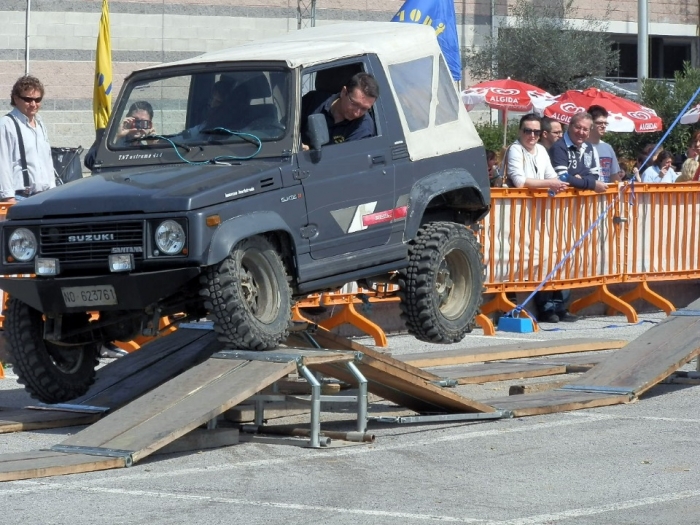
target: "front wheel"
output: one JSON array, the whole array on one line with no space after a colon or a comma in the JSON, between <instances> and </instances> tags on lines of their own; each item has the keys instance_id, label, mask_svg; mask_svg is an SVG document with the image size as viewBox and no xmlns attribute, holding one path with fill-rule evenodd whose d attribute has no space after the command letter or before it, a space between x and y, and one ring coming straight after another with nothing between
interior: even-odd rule
<instances>
[{"instance_id":1,"label":"front wheel","mask_svg":"<svg viewBox=\"0 0 700 525\"><path fill-rule=\"evenodd\" d=\"M43 339L44 321L42 313L15 298L10 298L4 324L14 369L18 376L18 380L33 397L47 403L57 403L69 401L85 394L94 381L98 362L98 345L93 343L73 346L58 345ZM87 314L71 314L75 317L70 322L88 322ZM85 315L85 319L77 320L77 315Z\"/></svg>"},{"instance_id":2,"label":"front wheel","mask_svg":"<svg viewBox=\"0 0 700 525\"><path fill-rule=\"evenodd\" d=\"M466 334L471 331L473 321L480 305L484 282L484 266L479 244L473 232L464 226L449 222L433 222L423 225L409 247L409 265L399 273L399 281L402 316L410 333L420 340L435 343L452 343L461 341Z\"/></svg>"},{"instance_id":3,"label":"front wheel","mask_svg":"<svg viewBox=\"0 0 700 525\"><path fill-rule=\"evenodd\" d=\"M214 326L221 339L232 344L241 349L256 350L266 350L275 348L287 338L291 316L291 293L284 264L271 242L262 236L255 236L240 242L232 249L230 254L217 266L209 268L202 278L203 289L201 293L205 298L205 307L213 314Z\"/></svg>"}]
</instances>

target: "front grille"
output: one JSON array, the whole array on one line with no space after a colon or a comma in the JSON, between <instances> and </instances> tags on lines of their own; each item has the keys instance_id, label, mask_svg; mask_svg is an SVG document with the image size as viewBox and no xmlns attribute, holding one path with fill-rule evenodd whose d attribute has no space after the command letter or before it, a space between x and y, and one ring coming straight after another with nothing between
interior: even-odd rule
<instances>
[{"instance_id":1,"label":"front grille","mask_svg":"<svg viewBox=\"0 0 700 525\"><path fill-rule=\"evenodd\" d=\"M61 262L106 262L109 254L114 253L113 248L125 248L124 252L132 252L136 260L143 259L144 229L144 221L129 221L108 223L42 226L40 230L40 252L43 257L57 258Z\"/></svg>"}]
</instances>

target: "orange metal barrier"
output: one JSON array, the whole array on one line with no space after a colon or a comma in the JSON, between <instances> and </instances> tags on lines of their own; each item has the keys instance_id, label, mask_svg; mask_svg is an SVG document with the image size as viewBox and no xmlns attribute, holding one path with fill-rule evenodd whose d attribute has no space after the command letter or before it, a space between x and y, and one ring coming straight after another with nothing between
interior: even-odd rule
<instances>
[{"instance_id":1,"label":"orange metal barrier","mask_svg":"<svg viewBox=\"0 0 700 525\"><path fill-rule=\"evenodd\" d=\"M545 190L492 188L492 209L479 232L487 271L484 303L476 320L487 335L493 335L496 329L488 315L498 311L508 312L517 306L507 297L513 292L532 292L591 227L591 232L580 244L572 255L541 289L548 290L592 288L591 292L569 305L574 313L597 303L606 304L609 315L619 310L632 324L638 321L637 312L630 303L638 299L645 300L668 314L676 310L672 303L649 288L648 282L699 278L700 270L697 260L700 253L700 184L636 184L632 187L619 185L602 194L569 190L550 198ZM323 294L328 305L337 300L356 304L362 302L350 292ZM633 289L618 297L609 290L609 284L636 283ZM299 303L297 310L318 304L305 299ZM606 215L594 226L598 218L607 209ZM361 329L361 322L354 321L354 325ZM377 300L369 293L369 302ZM529 316L524 310L520 316ZM343 312L334 315L339 319ZM373 337L378 338L373 327Z\"/></svg>"}]
</instances>

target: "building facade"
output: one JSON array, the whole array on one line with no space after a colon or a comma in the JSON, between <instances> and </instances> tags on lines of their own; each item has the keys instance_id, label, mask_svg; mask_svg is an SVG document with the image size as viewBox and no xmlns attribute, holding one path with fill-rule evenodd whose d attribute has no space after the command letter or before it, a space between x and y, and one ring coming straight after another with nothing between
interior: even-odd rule
<instances>
[{"instance_id":1,"label":"building facade","mask_svg":"<svg viewBox=\"0 0 700 525\"><path fill-rule=\"evenodd\" d=\"M402 0L109 0L115 98L126 75L141 67L185 58L308 26L350 21L387 21L400 9ZM92 96L96 40L102 1L94 0L0 0L0 15L5 22L0 27L0 88L6 95L3 111L10 111L9 96L13 82L26 71L40 78L46 86L46 96L41 113L49 128L52 145L71 147L81 145L86 148L93 142ZM698 61L698 29L700 12L697 0L648 0L650 47L650 77L669 77L687 60L696 65ZM478 46L508 15L509 0L455 0L459 38L463 47ZM618 77L636 77L637 0L616 0L609 23L609 31L622 56ZM608 3L597 0L576 0L579 15L603 17Z\"/></svg>"}]
</instances>

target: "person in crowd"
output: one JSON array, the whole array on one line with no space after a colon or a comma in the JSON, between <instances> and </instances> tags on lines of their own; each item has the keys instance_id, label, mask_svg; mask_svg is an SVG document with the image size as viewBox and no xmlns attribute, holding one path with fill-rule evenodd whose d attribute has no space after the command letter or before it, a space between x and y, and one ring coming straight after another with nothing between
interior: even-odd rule
<instances>
[{"instance_id":1,"label":"person in crowd","mask_svg":"<svg viewBox=\"0 0 700 525\"><path fill-rule=\"evenodd\" d=\"M549 117L543 117L541 120L541 126L542 132L540 136L540 144L548 151L556 141L562 138L564 131L561 123Z\"/></svg>"},{"instance_id":2,"label":"person in crowd","mask_svg":"<svg viewBox=\"0 0 700 525\"><path fill-rule=\"evenodd\" d=\"M668 151L663 150L657 157L652 166L649 167L642 172L642 183L671 183L675 181L678 175L673 169L672 165L673 161L673 155Z\"/></svg>"},{"instance_id":3,"label":"person in crowd","mask_svg":"<svg viewBox=\"0 0 700 525\"><path fill-rule=\"evenodd\" d=\"M700 155L700 129L694 131L688 143L688 146L685 152L674 156L673 165L675 171L680 172L685 161L690 158L697 159Z\"/></svg>"},{"instance_id":4,"label":"person in crowd","mask_svg":"<svg viewBox=\"0 0 700 525\"><path fill-rule=\"evenodd\" d=\"M541 133L541 125L540 118L533 114L527 114L522 117L519 124L519 138L508 148L505 158L506 174L512 186L532 188L546 188L554 194L569 188L569 184L560 180L553 168L548 154L544 146L538 143ZM556 323L560 321L576 321L578 317L566 311L566 303L569 297L568 291L561 292L557 291L551 292L537 292L534 298L534 302L538 309L538 321L543 322Z\"/></svg>"},{"instance_id":5,"label":"person in crowd","mask_svg":"<svg viewBox=\"0 0 700 525\"><path fill-rule=\"evenodd\" d=\"M600 193L605 192L607 188L607 184L599 180L599 160L596 150L588 140L593 120L589 113L577 113L571 119L569 127L562 140L555 142L549 152L552 164L559 178L566 178L568 183L573 187L577 189L593 190Z\"/></svg>"},{"instance_id":6,"label":"person in crowd","mask_svg":"<svg viewBox=\"0 0 700 525\"><path fill-rule=\"evenodd\" d=\"M681 168L680 175L676 178L675 182L679 183L684 182L689 182L693 181L700 165L700 162L696 159L691 157L686 159L683 164Z\"/></svg>"},{"instance_id":7,"label":"person in crowd","mask_svg":"<svg viewBox=\"0 0 700 525\"><path fill-rule=\"evenodd\" d=\"M587 113L577 113L572 117L568 128L562 139L554 143L549 152L552 164L557 175L571 186L578 189L593 190L600 193L605 192L607 188L607 184L599 180L599 162L596 150L588 140L593 121L591 115ZM539 313L537 318L542 322L556 323L560 321L569 322L576 322L580 317L567 311L570 298L570 290L557 290L537 293L534 300Z\"/></svg>"},{"instance_id":8,"label":"person in crowd","mask_svg":"<svg viewBox=\"0 0 700 525\"><path fill-rule=\"evenodd\" d=\"M379 87L375 78L369 73L361 72L354 74L339 93L329 96L324 92L313 93L311 97L305 98L302 105L302 149L307 150L309 142L306 129L308 116L314 114L323 114L326 118L329 131L330 143L339 143L372 137L376 135L376 127L370 112L379 95Z\"/></svg>"},{"instance_id":9,"label":"person in crowd","mask_svg":"<svg viewBox=\"0 0 700 525\"><path fill-rule=\"evenodd\" d=\"M560 180L553 168L548 154L544 146L538 143L541 133L541 121L537 115L532 113L524 115L520 120L519 127L519 137L507 151L505 162L507 175L513 187L545 188L557 193L568 188L569 184Z\"/></svg>"},{"instance_id":10,"label":"person in crowd","mask_svg":"<svg viewBox=\"0 0 700 525\"><path fill-rule=\"evenodd\" d=\"M26 75L18 79L12 87L10 103L13 108L9 114L0 120L0 201L7 203L12 203L40 192L55 187L55 177L50 145L47 130L38 113L45 94L44 86L37 77Z\"/></svg>"},{"instance_id":11,"label":"person in crowd","mask_svg":"<svg viewBox=\"0 0 700 525\"><path fill-rule=\"evenodd\" d=\"M657 157L658 157L659 153L663 151L663 147L661 145L656 149L657 144L653 143L649 143L642 148L642 153L645 154L645 158L652 154L651 157L647 161L645 167L651 166L655 162Z\"/></svg>"},{"instance_id":12,"label":"person in crowd","mask_svg":"<svg viewBox=\"0 0 700 525\"><path fill-rule=\"evenodd\" d=\"M603 107L599 105L594 105L587 109L593 120L593 124L590 131L589 141L597 151L600 164L599 180L606 183L615 182L622 180L626 174L620 168L616 154L611 145L601 139L606 132L608 123L608 111Z\"/></svg>"},{"instance_id":13,"label":"person in crowd","mask_svg":"<svg viewBox=\"0 0 700 525\"><path fill-rule=\"evenodd\" d=\"M499 161L498 156L496 152L492 150L486 150L486 154L487 166L489 178L490 186L493 187L502 187L502 180L501 171L499 168Z\"/></svg>"},{"instance_id":14,"label":"person in crowd","mask_svg":"<svg viewBox=\"0 0 700 525\"><path fill-rule=\"evenodd\" d=\"M115 144L121 146L135 143L151 135L155 135L155 130L153 126L153 119L154 113L152 105L146 101L136 101L130 107L115 136Z\"/></svg>"}]
</instances>

